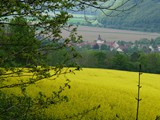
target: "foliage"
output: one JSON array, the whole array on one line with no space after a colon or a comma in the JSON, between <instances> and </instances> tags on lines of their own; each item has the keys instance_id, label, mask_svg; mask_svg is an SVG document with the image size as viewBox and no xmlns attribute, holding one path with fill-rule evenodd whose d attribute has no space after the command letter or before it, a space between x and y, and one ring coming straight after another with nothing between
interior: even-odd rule
<instances>
[{"instance_id":1,"label":"foliage","mask_svg":"<svg viewBox=\"0 0 160 120\"><path fill-rule=\"evenodd\" d=\"M93 47L93 49L99 49L99 45L96 43Z\"/></svg>"},{"instance_id":2,"label":"foliage","mask_svg":"<svg viewBox=\"0 0 160 120\"><path fill-rule=\"evenodd\" d=\"M156 119L154 120L159 120L160 118L160 116L156 116Z\"/></svg>"},{"instance_id":3,"label":"foliage","mask_svg":"<svg viewBox=\"0 0 160 120\"><path fill-rule=\"evenodd\" d=\"M101 50L110 50L110 47L106 45L101 44L103 45L101 45Z\"/></svg>"},{"instance_id":4,"label":"foliage","mask_svg":"<svg viewBox=\"0 0 160 120\"><path fill-rule=\"evenodd\" d=\"M27 25L27 21L24 18L20 17L14 17L16 18L12 19L10 23L11 25L7 26L7 30L8 29L5 34L9 36L5 39L3 36L5 35L1 35L1 55L0 55L3 61L0 63L1 67L20 67L24 66L28 67L28 65L37 65L39 64L37 60L39 58L40 61L40 53L41 52L37 51L40 47L40 41L38 41L35 37L35 33L34 29ZM12 25L14 24L20 24L23 26L16 25Z\"/></svg>"},{"instance_id":5,"label":"foliage","mask_svg":"<svg viewBox=\"0 0 160 120\"><path fill-rule=\"evenodd\" d=\"M114 66L112 67L116 69L127 70L128 66L128 59L126 55L120 54L118 53L113 57L112 61L113 61L112 65Z\"/></svg>"},{"instance_id":6,"label":"foliage","mask_svg":"<svg viewBox=\"0 0 160 120\"><path fill-rule=\"evenodd\" d=\"M43 113L39 113L39 109L34 108L33 106L33 102L31 98L30 97L26 97L16 96L12 94L13 95L8 95L4 94L1 90L0 95L1 96L0 99L1 104L0 109L1 107L0 112L0 117L2 120L11 119L17 119L22 120L29 119L27 120L40 119L45 119L43 115L41 114ZM31 107L32 105L32 109ZM35 111L36 109L36 113Z\"/></svg>"},{"instance_id":7,"label":"foliage","mask_svg":"<svg viewBox=\"0 0 160 120\"><path fill-rule=\"evenodd\" d=\"M150 0L146 0L136 6L135 8L128 11L123 12L116 16L112 17L106 17L105 15L101 14L99 18L99 22L103 24L104 27L108 27L115 28L124 29L135 30L142 31L159 32L160 30L160 23L159 21L160 17L159 13L160 1ZM125 6L124 7L125 9Z\"/></svg>"},{"instance_id":8,"label":"foliage","mask_svg":"<svg viewBox=\"0 0 160 120\"><path fill-rule=\"evenodd\" d=\"M80 51L79 51L82 56L82 58L77 58L77 62L83 67L98 68L103 68L116 69L120 70L137 71L137 73L139 69L138 68L139 63L143 64L142 65L142 70L143 72L154 73L158 73L159 75L160 71L159 72L160 68L160 54L158 53L148 53L148 54L141 52L135 52L131 54L129 54L119 53L114 51L110 52L106 51L92 50L82 50Z\"/></svg>"}]
</instances>

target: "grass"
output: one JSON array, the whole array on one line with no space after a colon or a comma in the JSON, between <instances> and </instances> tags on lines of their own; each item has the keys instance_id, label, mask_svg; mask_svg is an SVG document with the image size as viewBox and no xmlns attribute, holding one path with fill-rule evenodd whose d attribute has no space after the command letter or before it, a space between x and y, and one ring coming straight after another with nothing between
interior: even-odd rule
<instances>
[{"instance_id":1,"label":"grass","mask_svg":"<svg viewBox=\"0 0 160 120\"><path fill-rule=\"evenodd\" d=\"M69 20L68 23L73 24L87 24L87 21L83 18L73 18Z\"/></svg>"},{"instance_id":2,"label":"grass","mask_svg":"<svg viewBox=\"0 0 160 120\"><path fill-rule=\"evenodd\" d=\"M86 120L94 120L92 119L101 120L134 120L136 115L136 107L137 101L134 99L137 95L138 73L134 72L119 71L115 70L95 69L84 68L82 71L77 71L75 75L73 74L68 74L64 76L60 76L57 80L45 80L38 82L36 86L32 84L28 89L30 96L35 96L38 92L40 90L49 95L52 90L58 89L61 84L63 87L64 80L67 76L71 81L71 89L66 89L63 94L66 94L69 98L69 102L63 102L59 104L50 107L46 110L46 114L55 118L56 119L60 118L61 119L65 118L67 115L71 115L76 114L85 110L90 109L95 106L102 105L98 110L92 111L87 114L82 118L79 119ZM141 94L142 101L140 102L139 119L142 120L154 120L158 114L159 116L160 114L160 75L152 74L148 74L144 73L141 77L141 81L142 85ZM78 118L72 118L76 120Z\"/></svg>"},{"instance_id":3,"label":"grass","mask_svg":"<svg viewBox=\"0 0 160 120\"><path fill-rule=\"evenodd\" d=\"M72 17L68 22L70 24L74 24L78 25L76 24L81 25L85 25L89 24L85 19L86 16L86 19L91 20L91 19L95 19L94 15L90 15L80 14L71 14L73 15L73 19Z\"/></svg>"}]
</instances>

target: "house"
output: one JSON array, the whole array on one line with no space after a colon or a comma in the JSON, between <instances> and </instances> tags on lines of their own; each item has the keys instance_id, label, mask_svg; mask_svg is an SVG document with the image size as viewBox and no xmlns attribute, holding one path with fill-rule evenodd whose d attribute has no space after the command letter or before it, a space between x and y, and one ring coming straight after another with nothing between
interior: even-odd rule
<instances>
[{"instance_id":1,"label":"house","mask_svg":"<svg viewBox=\"0 0 160 120\"><path fill-rule=\"evenodd\" d=\"M117 50L117 49L121 51L122 49L120 48L119 44L115 41L114 42L106 42L105 44L110 47L111 52L112 50ZM119 49L118 48L119 48ZM120 49L121 49L121 50Z\"/></svg>"},{"instance_id":2,"label":"house","mask_svg":"<svg viewBox=\"0 0 160 120\"><path fill-rule=\"evenodd\" d=\"M157 46L157 49L159 53L160 51L160 46Z\"/></svg>"},{"instance_id":3,"label":"house","mask_svg":"<svg viewBox=\"0 0 160 120\"><path fill-rule=\"evenodd\" d=\"M112 45L113 48L115 49L119 48L119 44L118 43L114 41Z\"/></svg>"},{"instance_id":4,"label":"house","mask_svg":"<svg viewBox=\"0 0 160 120\"><path fill-rule=\"evenodd\" d=\"M153 46L150 45L149 48L151 51L152 52L154 52L154 50Z\"/></svg>"},{"instance_id":5,"label":"house","mask_svg":"<svg viewBox=\"0 0 160 120\"><path fill-rule=\"evenodd\" d=\"M117 48L116 51L119 52L124 52L121 48Z\"/></svg>"}]
</instances>

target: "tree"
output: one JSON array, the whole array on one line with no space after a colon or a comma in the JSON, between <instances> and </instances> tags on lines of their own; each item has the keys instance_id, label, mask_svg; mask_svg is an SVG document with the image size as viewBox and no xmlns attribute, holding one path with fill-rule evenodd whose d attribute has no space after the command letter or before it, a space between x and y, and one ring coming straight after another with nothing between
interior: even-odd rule
<instances>
[{"instance_id":1,"label":"tree","mask_svg":"<svg viewBox=\"0 0 160 120\"><path fill-rule=\"evenodd\" d=\"M105 50L109 51L110 49L110 47L104 44L101 45L101 50Z\"/></svg>"},{"instance_id":2,"label":"tree","mask_svg":"<svg viewBox=\"0 0 160 120\"><path fill-rule=\"evenodd\" d=\"M137 52L133 52L135 53L131 54L130 59L132 62L137 62L137 61L140 56Z\"/></svg>"},{"instance_id":3,"label":"tree","mask_svg":"<svg viewBox=\"0 0 160 120\"><path fill-rule=\"evenodd\" d=\"M112 67L115 69L124 70L128 70L128 63L129 61L127 56L119 53L117 53L113 58L112 60L113 64L112 62Z\"/></svg>"},{"instance_id":4,"label":"tree","mask_svg":"<svg viewBox=\"0 0 160 120\"><path fill-rule=\"evenodd\" d=\"M1 54L1 57L6 59L1 64L1 66L6 67L15 67L19 66L20 67L24 66L28 67L28 65L36 65L38 64L36 60L36 59L40 57L39 52L37 52L37 50L40 46L40 41L38 41L35 37L35 32L27 23L26 19L25 19L21 17L15 17L15 18L11 20L9 27L8 25L8 29L7 33L8 35L7 39L1 39L1 49L2 49L4 54ZM21 24L25 26L11 25L14 24ZM15 53L18 51L18 54Z\"/></svg>"},{"instance_id":5,"label":"tree","mask_svg":"<svg viewBox=\"0 0 160 120\"><path fill-rule=\"evenodd\" d=\"M156 73L160 73L160 69L159 68L160 64L159 59L160 61L160 55L157 53L152 53L148 54L141 54L140 58L139 59L140 63L144 64L143 65L142 70L146 72Z\"/></svg>"},{"instance_id":6,"label":"tree","mask_svg":"<svg viewBox=\"0 0 160 120\"><path fill-rule=\"evenodd\" d=\"M98 44L96 43L97 44L93 45L93 49L99 49L100 48Z\"/></svg>"},{"instance_id":7,"label":"tree","mask_svg":"<svg viewBox=\"0 0 160 120\"><path fill-rule=\"evenodd\" d=\"M98 51L94 53L94 56L97 62L95 63L96 67L105 68L106 67L105 63L106 57L107 56L105 52L99 51Z\"/></svg>"},{"instance_id":8,"label":"tree","mask_svg":"<svg viewBox=\"0 0 160 120\"><path fill-rule=\"evenodd\" d=\"M78 55L74 48L71 44L81 41L81 37L76 32L76 27L67 24L68 20L74 16L68 13L69 10L78 11L85 10L90 7L101 10L123 11L120 7L127 3L128 0L121 2L118 0L111 1L105 0L100 0L97 2L94 0L65 0L61 1L57 0L11 0L4 0L0 2L1 9L0 10L0 82L1 80L0 89L0 94L4 101L4 105L0 114L2 119L38 119L36 116L41 114L36 114L45 108L50 105L55 104L59 101L67 101L67 97L63 95L59 95L64 91L65 88L70 88L69 82L68 78L62 87L60 87L58 91L53 91L52 97L47 98L40 90L39 95L36 99L31 98L26 91L27 86L34 84L44 79L61 74L65 74L74 71L69 69L62 71L63 67L68 67L68 62L73 64L72 66L78 67L74 70L79 70L79 67L74 60ZM43 56L53 51L57 51L62 49L66 49L65 60L61 63L59 63L55 66L50 66L44 62ZM3 89L13 88L18 86L21 90L22 96L18 96L12 95L9 97L10 103L7 102L8 98L3 93ZM12 78L22 79L22 76L25 76L28 75L27 79L14 82L9 82L13 80ZM68 37L62 37L62 30L70 31ZM13 111L17 112L20 111L25 114L20 115L16 115ZM21 107L17 106L16 102L20 103ZM54 70L54 73L51 73L50 70ZM28 106L26 106L26 102ZM107 3L110 2L110 4Z\"/></svg>"}]
</instances>

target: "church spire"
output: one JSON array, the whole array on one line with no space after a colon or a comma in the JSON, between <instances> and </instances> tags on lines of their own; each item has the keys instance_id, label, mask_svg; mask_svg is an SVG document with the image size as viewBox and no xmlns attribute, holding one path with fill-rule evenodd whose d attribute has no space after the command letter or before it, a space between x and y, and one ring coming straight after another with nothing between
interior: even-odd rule
<instances>
[{"instance_id":1,"label":"church spire","mask_svg":"<svg viewBox=\"0 0 160 120\"><path fill-rule=\"evenodd\" d=\"M98 39L98 40L102 40L101 36L99 34Z\"/></svg>"}]
</instances>

